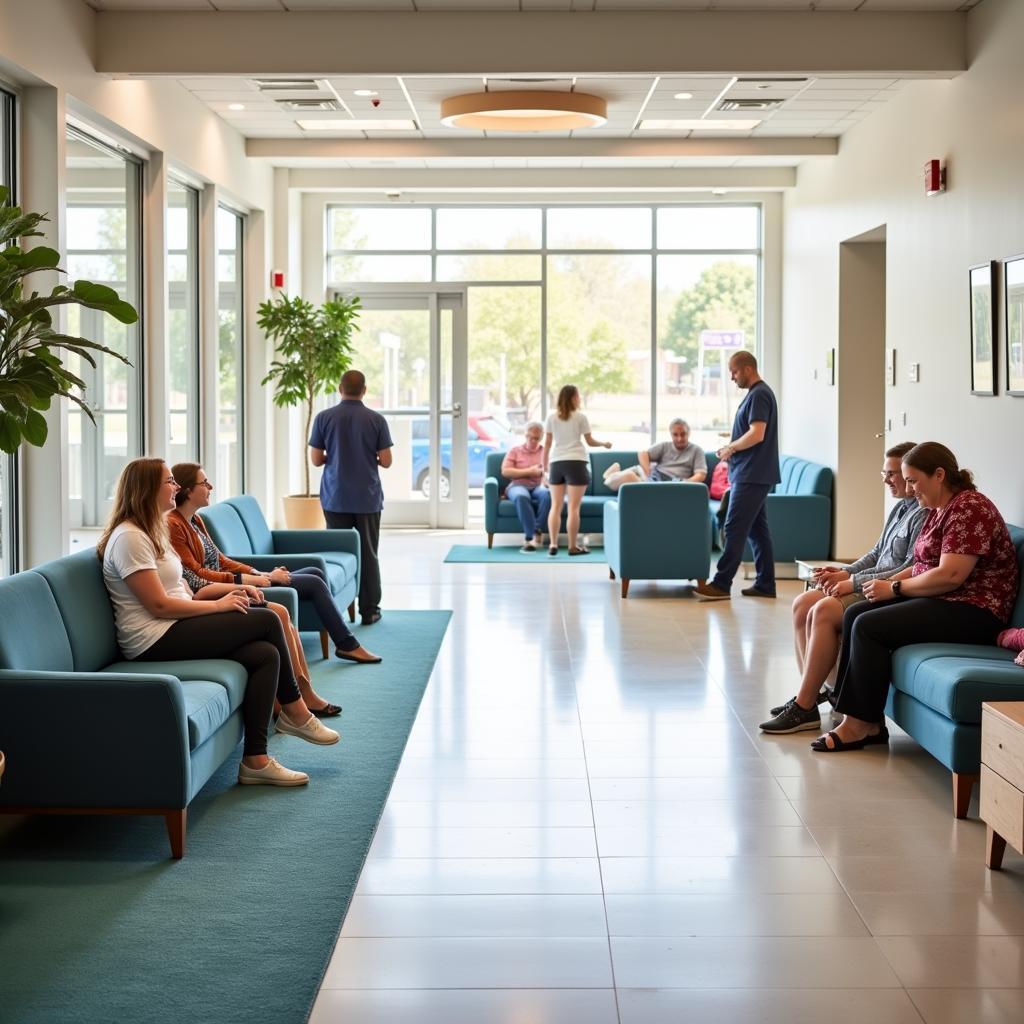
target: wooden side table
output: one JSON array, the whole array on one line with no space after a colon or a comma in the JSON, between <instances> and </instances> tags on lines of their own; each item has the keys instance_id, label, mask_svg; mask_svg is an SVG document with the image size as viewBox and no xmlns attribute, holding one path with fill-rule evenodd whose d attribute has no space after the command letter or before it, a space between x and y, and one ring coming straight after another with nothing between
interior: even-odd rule
<instances>
[{"instance_id":1,"label":"wooden side table","mask_svg":"<svg viewBox=\"0 0 1024 1024\"><path fill-rule=\"evenodd\" d=\"M1000 869L1007 842L1018 852L1024 853L1024 702L983 703L982 716L982 732L980 813L987 826L986 862L990 869Z\"/></svg>"}]
</instances>

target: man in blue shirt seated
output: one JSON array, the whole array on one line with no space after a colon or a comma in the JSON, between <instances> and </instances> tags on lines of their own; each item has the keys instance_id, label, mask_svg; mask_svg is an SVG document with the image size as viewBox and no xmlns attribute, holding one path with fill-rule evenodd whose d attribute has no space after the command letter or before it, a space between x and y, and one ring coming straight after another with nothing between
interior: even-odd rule
<instances>
[{"instance_id":1,"label":"man in blue shirt seated","mask_svg":"<svg viewBox=\"0 0 1024 1024\"><path fill-rule=\"evenodd\" d=\"M378 469L391 467L393 443L386 420L381 414L366 407L362 401L367 391L365 375L357 370L349 370L343 375L340 386L341 400L336 406L321 412L315 418L309 440L312 465L324 468L320 489L320 497L327 525L331 528L355 528L360 535L361 549L359 609L363 624L368 625L380 620L381 585L378 552L383 493Z\"/></svg>"},{"instance_id":2,"label":"man in blue shirt seated","mask_svg":"<svg viewBox=\"0 0 1024 1024\"><path fill-rule=\"evenodd\" d=\"M717 452L719 458L729 463L730 501L724 527L725 543L714 579L696 588L697 599L708 601L731 599L730 589L748 538L753 550L756 576L753 586L742 590L743 595L775 599L776 593L773 546L765 506L766 498L780 478L778 451L778 409L774 393L759 375L755 356L746 350L734 353L729 362L730 376L739 388L749 391L736 412L730 442Z\"/></svg>"}]
</instances>

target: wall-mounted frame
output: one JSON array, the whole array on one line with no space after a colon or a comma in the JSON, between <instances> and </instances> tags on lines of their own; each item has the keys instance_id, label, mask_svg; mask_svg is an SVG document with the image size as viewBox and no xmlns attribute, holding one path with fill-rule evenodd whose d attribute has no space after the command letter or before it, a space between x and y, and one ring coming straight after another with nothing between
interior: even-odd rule
<instances>
[{"instance_id":1,"label":"wall-mounted frame","mask_svg":"<svg viewBox=\"0 0 1024 1024\"><path fill-rule=\"evenodd\" d=\"M835 349L834 347L827 350L826 357L826 380L829 385L834 386L836 382L835 369Z\"/></svg>"},{"instance_id":2,"label":"wall-mounted frame","mask_svg":"<svg viewBox=\"0 0 1024 1024\"><path fill-rule=\"evenodd\" d=\"M1005 378L1005 390L1008 395L1024 396L1024 253L1007 259L1003 263L1003 327Z\"/></svg>"},{"instance_id":3,"label":"wall-mounted frame","mask_svg":"<svg viewBox=\"0 0 1024 1024\"><path fill-rule=\"evenodd\" d=\"M896 382L896 348L888 348L886 351L886 361L885 376L886 384L890 386L895 386Z\"/></svg>"},{"instance_id":4,"label":"wall-mounted frame","mask_svg":"<svg viewBox=\"0 0 1024 1024\"><path fill-rule=\"evenodd\" d=\"M996 393L996 342L997 334L996 317L997 265L995 261L969 267L970 305L970 322L971 394L992 396Z\"/></svg>"}]
</instances>

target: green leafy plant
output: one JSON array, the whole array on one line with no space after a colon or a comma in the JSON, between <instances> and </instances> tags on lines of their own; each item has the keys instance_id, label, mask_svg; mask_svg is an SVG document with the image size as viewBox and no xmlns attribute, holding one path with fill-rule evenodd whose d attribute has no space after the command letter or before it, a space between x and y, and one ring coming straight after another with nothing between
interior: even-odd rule
<instances>
[{"instance_id":1,"label":"green leafy plant","mask_svg":"<svg viewBox=\"0 0 1024 1024\"><path fill-rule=\"evenodd\" d=\"M92 352L100 352L130 364L123 355L88 339L66 335L55 329L51 309L63 305L78 305L101 310L126 325L138 321L137 311L111 288L82 280L54 287L48 295L32 291L26 295L25 280L30 274L42 271L65 273L59 266L59 252L45 246L24 250L18 240L44 235L37 227L49 219L43 214L27 212L9 204L9 189L0 186L0 451L13 454L24 440L35 446L43 446L49 429L42 412L49 408L54 396L65 397L78 404L94 423L93 413L81 396L86 384L63 364L56 351L65 350L96 366Z\"/></svg>"},{"instance_id":2,"label":"green leafy plant","mask_svg":"<svg viewBox=\"0 0 1024 1024\"><path fill-rule=\"evenodd\" d=\"M309 464L305 449L310 433L316 395L329 393L337 388L341 377L351 367L352 339L360 308L359 298L331 300L317 307L298 297L281 296L277 301L265 301L258 308L258 325L276 345L277 356L261 384L274 384L273 402L281 408L305 404L306 413L305 432L302 440L301 463L304 468L305 496L311 496Z\"/></svg>"}]
</instances>

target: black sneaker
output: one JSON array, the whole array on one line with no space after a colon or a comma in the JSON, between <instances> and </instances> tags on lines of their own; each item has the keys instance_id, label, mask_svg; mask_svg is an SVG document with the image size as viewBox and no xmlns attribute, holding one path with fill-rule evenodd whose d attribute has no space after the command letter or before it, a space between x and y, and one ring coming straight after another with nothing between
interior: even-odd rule
<instances>
[{"instance_id":1,"label":"black sneaker","mask_svg":"<svg viewBox=\"0 0 1024 1024\"><path fill-rule=\"evenodd\" d=\"M760 724L759 728L765 733L778 734L785 734L808 730L821 730L821 719L816 705L809 710L801 708L794 699L784 707L780 713L769 720Z\"/></svg>"},{"instance_id":2,"label":"black sneaker","mask_svg":"<svg viewBox=\"0 0 1024 1024\"><path fill-rule=\"evenodd\" d=\"M777 596L775 592L770 593L753 586L741 590L741 595L745 596L772 599L776 599Z\"/></svg>"},{"instance_id":3,"label":"black sneaker","mask_svg":"<svg viewBox=\"0 0 1024 1024\"><path fill-rule=\"evenodd\" d=\"M783 710L791 704L795 703L795 696L785 703L770 709L769 713L773 718L778 716ZM820 705L826 701L830 701L832 692L823 687L817 697L816 703Z\"/></svg>"}]
</instances>

